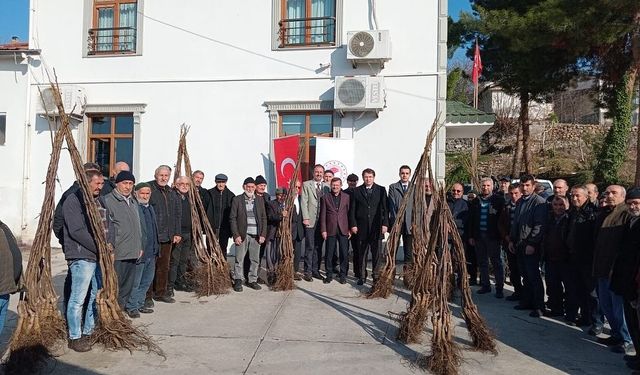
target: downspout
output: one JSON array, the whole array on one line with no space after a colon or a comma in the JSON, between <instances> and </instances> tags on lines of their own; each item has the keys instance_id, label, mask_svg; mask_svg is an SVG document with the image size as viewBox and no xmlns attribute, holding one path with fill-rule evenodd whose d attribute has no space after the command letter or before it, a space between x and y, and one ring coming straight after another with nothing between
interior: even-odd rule
<instances>
[{"instance_id":1,"label":"downspout","mask_svg":"<svg viewBox=\"0 0 640 375\"><path fill-rule=\"evenodd\" d=\"M22 199L21 200L22 209L21 216L21 241L23 243L28 225L28 197L30 180L31 142L31 132L32 126L30 117L31 115L31 86L32 80L31 73L31 59L28 57L27 64L27 82L25 115L24 134L23 157ZM30 48L32 44L32 33L34 22L33 18L35 13L33 10L33 0L29 0L29 10L30 14L29 21L29 39L28 48Z\"/></svg>"},{"instance_id":2,"label":"downspout","mask_svg":"<svg viewBox=\"0 0 640 375\"><path fill-rule=\"evenodd\" d=\"M438 17L437 38L437 71L436 94L436 116L438 116L438 121L437 126L441 126L436 134L435 145L433 149L435 152L435 178L437 182L444 183L445 177L445 170L446 130L444 124L446 120L446 116L447 60L447 41L448 13L447 0L438 0L437 13Z\"/></svg>"}]
</instances>

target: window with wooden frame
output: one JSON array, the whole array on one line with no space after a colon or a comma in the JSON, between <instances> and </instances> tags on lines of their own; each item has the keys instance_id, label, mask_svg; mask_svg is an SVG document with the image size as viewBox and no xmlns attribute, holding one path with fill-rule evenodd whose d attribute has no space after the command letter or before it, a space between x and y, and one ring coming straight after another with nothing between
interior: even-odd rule
<instances>
[{"instance_id":1,"label":"window with wooden frame","mask_svg":"<svg viewBox=\"0 0 640 375\"><path fill-rule=\"evenodd\" d=\"M281 2L280 7L281 15L281 19L278 25L279 29L280 48L308 46L329 46L336 45L336 0L277 0Z\"/></svg>"},{"instance_id":2,"label":"window with wooden frame","mask_svg":"<svg viewBox=\"0 0 640 375\"><path fill-rule=\"evenodd\" d=\"M116 162L123 161L127 163L133 171L133 137L134 123L133 114L118 114L104 115L89 115L88 154L87 160L101 165L104 176L110 176L113 168Z\"/></svg>"},{"instance_id":3,"label":"window with wooden frame","mask_svg":"<svg viewBox=\"0 0 640 375\"><path fill-rule=\"evenodd\" d=\"M301 165L301 169L303 180L307 180L311 178L311 172L310 168L315 164L316 136L329 137L333 137L333 116L332 112L286 112L279 115L279 137L297 134L306 141L307 146Z\"/></svg>"},{"instance_id":4,"label":"window with wooden frame","mask_svg":"<svg viewBox=\"0 0 640 375\"><path fill-rule=\"evenodd\" d=\"M93 5L92 28L89 29L88 46L89 55L120 54L135 54L136 50L137 28L137 14L138 4L137 0L94 0Z\"/></svg>"}]
</instances>

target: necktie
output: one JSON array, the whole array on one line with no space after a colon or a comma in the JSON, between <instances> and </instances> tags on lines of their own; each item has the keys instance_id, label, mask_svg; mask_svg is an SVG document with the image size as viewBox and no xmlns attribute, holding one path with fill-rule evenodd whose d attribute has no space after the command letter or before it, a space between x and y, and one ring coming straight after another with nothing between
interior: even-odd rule
<instances>
[{"instance_id":1,"label":"necktie","mask_svg":"<svg viewBox=\"0 0 640 375\"><path fill-rule=\"evenodd\" d=\"M403 183L402 187L403 193L406 193L407 189L407 185L404 185Z\"/></svg>"},{"instance_id":2,"label":"necktie","mask_svg":"<svg viewBox=\"0 0 640 375\"><path fill-rule=\"evenodd\" d=\"M316 191L318 198L321 194L321 183L316 183Z\"/></svg>"}]
</instances>

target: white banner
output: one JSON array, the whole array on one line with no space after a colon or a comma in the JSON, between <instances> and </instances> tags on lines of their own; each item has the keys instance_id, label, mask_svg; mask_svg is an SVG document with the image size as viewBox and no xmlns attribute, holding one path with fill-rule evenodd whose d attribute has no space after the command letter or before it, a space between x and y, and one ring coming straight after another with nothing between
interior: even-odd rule
<instances>
[{"instance_id":1,"label":"white banner","mask_svg":"<svg viewBox=\"0 0 640 375\"><path fill-rule=\"evenodd\" d=\"M316 164L322 164L326 170L330 170L334 172L334 176L342 179L343 187L347 187L346 179L349 174L354 173L354 144L353 139L343 139L327 137L316 137L316 145L315 160Z\"/></svg>"}]
</instances>

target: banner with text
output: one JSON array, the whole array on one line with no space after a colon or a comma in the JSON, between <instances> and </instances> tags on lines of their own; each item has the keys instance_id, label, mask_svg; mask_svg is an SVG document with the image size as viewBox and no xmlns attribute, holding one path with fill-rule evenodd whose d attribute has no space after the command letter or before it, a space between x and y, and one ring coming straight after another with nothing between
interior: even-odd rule
<instances>
[{"instance_id":1,"label":"banner with text","mask_svg":"<svg viewBox=\"0 0 640 375\"><path fill-rule=\"evenodd\" d=\"M333 171L335 177L341 178L343 183L343 187L347 187L346 179L349 174L354 173L354 144L353 139L343 139L327 137L316 137L316 143L315 158L316 164L321 164L326 168L324 169Z\"/></svg>"},{"instance_id":2,"label":"banner with text","mask_svg":"<svg viewBox=\"0 0 640 375\"><path fill-rule=\"evenodd\" d=\"M287 136L287 137L273 139L274 161L276 180L276 186L281 187L288 188L291 179L294 173L296 163L298 162L298 149L300 138L298 135ZM298 176L298 180L302 183L302 170Z\"/></svg>"}]
</instances>

